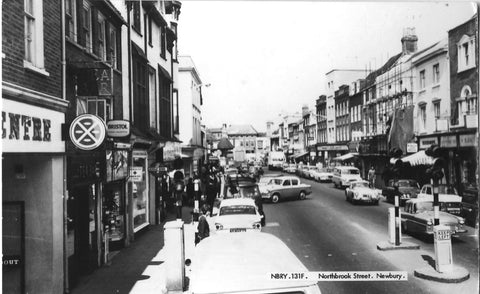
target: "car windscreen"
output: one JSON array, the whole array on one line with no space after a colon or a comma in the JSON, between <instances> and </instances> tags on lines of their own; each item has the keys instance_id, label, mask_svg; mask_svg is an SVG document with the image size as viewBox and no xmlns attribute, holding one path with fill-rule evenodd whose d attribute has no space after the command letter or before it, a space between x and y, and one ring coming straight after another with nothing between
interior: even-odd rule
<instances>
[{"instance_id":1,"label":"car windscreen","mask_svg":"<svg viewBox=\"0 0 480 294\"><path fill-rule=\"evenodd\" d=\"M457 195L457 192L455 188L451 186L443 185L439 185L438 187L440 195L441 194L453 194Z\"/></svg>"},{"instance_id":2,"label":"car windscreen","mask_svg":"<svg viewBox=\"0 0 480 294\"><path fill-rule=\"evenodd\" d=\"M433 202L418 202L416 206L416 212L431 211L433 211Z\"/></svg>"},{"instance_id":3,"label":"car windscreen","mask_svg":"<svg viewBox=\"0 0 480 294\"><path fill-rule=\"evenodd\" d=\"M273 183L277 185L281 185L282 184L282 180L280 179L275 179L274 178Z\"/></svg>"},{"instance_id":4,"label":"car windscreen","mask_svg":"<svg viewBox=\"0 0 480 294\"><path fill-rule=\"evenodd\" d=\"M254 215L256 214L254 206L246 205L234 205L230 206L225 206L220 208L219 215L234 215L245 214Z\"/></svg>"},{"instance_id":5,"label":"car windscreen","mask_svg":"<svg viewBox=\"0 0 480 294\"><path fill-rule=\"evenodd\" d=\"M368 183L362 182L358 183L356 183L352 185L352 188L358 188L365 187L365 188L369 187Z\"/></svg>"},{"instance_id":6,"label":"car windscreen","mask_svg":"<svg viewBox=\"0 0 480 294\"><path fill-rule=\"evenodd\" d=\"M259 190L257 186L250 186L246 187L240 187L240 191L241 197L247 198L251 198L260 197L261 195Z\"/></svg>"},{"instance_id":7,"label":"car windscreen","mask_svg":"<svg viewBox=\"0 0 480 294\"><path fill-rule=\"evenodd\" d=\"M347 169L342 172L345 174L359 174L359 170L355 169Z\"/></svg>"},{"instance_id":8,"label":"car windscreen","mask_svg":"<svg viewBox=\"0 0 480 294\"><path fill-rule=\"evenodd\" d=\"M417 187L418 185L416 181L405 180L401 180L397 182L399 187Z\"/></svg>"}]
</instances>

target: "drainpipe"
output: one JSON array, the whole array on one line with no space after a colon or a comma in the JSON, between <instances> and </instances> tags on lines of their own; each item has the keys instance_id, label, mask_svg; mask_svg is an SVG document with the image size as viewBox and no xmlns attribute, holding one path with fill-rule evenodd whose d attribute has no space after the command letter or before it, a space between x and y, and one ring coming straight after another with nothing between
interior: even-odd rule
<instances>
[{"instance_id":1,"label":"drainpipe","mask_svg":"<svg viewBox=\"0 0 480 294\"><path fill-rule=\"evenodd\" d=\"M63 269L64 289L65 293L69 293L69 286L68 279L69 275L68 268L67 245L67 221L68 217L67 212L67 206L68 192L66 184L67 184L67 169L66 164L67 160L67 156L63 154L63 195L62 199L63 205L63 225L64 223L63 232ZM66 10L65 5L65 1L61 1L61 49L62 85L61 84L62 92L62 99L67 101L66 92L66 56L65 33L66 33L65 26L65 12Z\"/></svg>"}]
</instances>

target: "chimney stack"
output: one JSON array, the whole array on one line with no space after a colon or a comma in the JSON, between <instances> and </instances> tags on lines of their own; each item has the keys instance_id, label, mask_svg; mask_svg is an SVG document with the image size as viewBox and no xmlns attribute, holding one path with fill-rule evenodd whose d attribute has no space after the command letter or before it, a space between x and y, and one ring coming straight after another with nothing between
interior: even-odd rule
<instances>
[{"instance_id":1,"label":"chimney stack","mask_svg":"<svg viewBox=\"0 0 480 294\"><path fill-rule=\"evenodd\" d=\"M309 107L307 105L303 105L302 108L302 117L304 117L307 113L308 115L309 109Z\"/></svg>"},{"instance_id":2,"label":"chimney stack","mask_svg":"<svg viewBox=\"0 0 480 294\"><path fill-rule=\"evenodd\" d=\"M404 54L408 54L415 53L417 50L417 44L418 38L415 33L415 28L413 27L409 27L411 28L405 28L403 31L403 36L401 40L402 46L402 53Z\"/></svg>"}]
</instances>

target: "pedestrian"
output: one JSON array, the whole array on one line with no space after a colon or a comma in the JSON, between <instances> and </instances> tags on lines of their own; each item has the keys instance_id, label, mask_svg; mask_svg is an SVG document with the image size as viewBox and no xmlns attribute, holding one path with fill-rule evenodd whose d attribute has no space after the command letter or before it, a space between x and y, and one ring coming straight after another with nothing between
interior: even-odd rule
<instances>
[{"instance_id":1,"label":"pedestrian","mask_svg":"<svg viewBox=\"0 0 480 294\"><path fill-rule=\"evenodd\" d=\"M373 188L375 187L376 173L376 172L374 167L373 164L368 172L368 177L369 185L372 189Z\"/></svg>"},{"instance_id":2,"label":"pedestrian","mask_svg":"<svg viewBox=\"0 0 480 294\"><path fill-rule=\"evenodd\" d=\"M217 185L215 176L212 170L212 172L210 172L207 178L206 189L206 204L209 206L210 210L210 214L212 214L213 205L217 194L217 188L216 190Z\"/></svg>"},{"instance_id":3,"label":"pedestrian","mask_svg":"<svg viewBox=\"0 0 480 294\"><path fill-rule=\"evenodd\" d=\"M194 183L192 178L190 177L188 180L186 187L187 202L189 207L193 206L194 200L194 192L195 194L194 187Z\"/></svg>"},{"instance_id":4,"label":"pedestrian","mask_svg":"<svg viewBox=\"0 0 480 294\"><path fill-rule=\"evenodd\" d=\"M209 237L210 230L208 222L206 217L209 215L210 206L209 208L208 205L203 205L200 210L199 215L197 230L197 233L195 239L195 245L199 243L202 240L208 237Z\"/></svg>"}]
</instances>

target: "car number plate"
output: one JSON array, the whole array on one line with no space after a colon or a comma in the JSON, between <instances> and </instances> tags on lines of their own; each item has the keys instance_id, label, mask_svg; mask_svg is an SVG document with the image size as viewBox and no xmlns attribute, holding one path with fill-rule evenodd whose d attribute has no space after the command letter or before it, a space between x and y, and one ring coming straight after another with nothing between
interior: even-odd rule
<instances>
[{"instance_id":1,"label":"car number plate","mask_svg":"<svg viewBox=\"0 0 480 294\"><path fill-rule=\"evenodd\" d=\"M234 233L239 232L246 232L246 228L233 228L229 230L231 231L230 232Z\"/></svg>"}]
</instances>

